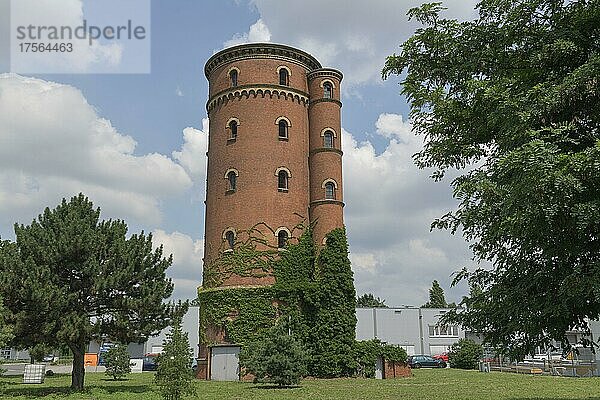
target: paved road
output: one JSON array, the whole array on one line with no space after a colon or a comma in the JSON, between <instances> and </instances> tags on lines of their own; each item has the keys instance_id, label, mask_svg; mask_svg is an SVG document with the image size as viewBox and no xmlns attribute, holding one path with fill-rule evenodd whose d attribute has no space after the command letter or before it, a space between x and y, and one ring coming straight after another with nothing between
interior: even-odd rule
<instances>
[{"instance_id":1,"label":"paved road","mask_svg":"<svg viewBox=\"0 0 600 400\"><path fill-rule=\"evenodd\" d=\"M7 371L3 373L3 375L8 376L16 376L23 375L25 364L7 364L3 365L0 365L0 368L5 370Z\"/></svg>"}]
</instances>

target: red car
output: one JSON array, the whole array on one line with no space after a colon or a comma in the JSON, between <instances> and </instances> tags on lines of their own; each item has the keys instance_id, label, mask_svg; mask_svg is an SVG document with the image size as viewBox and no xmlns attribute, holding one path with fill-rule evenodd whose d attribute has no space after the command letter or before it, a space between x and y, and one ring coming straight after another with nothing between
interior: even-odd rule
<instances>
[{"instance_id":1,"label":"red car","mask_svg":"<svg viewBox=\"0 0 600 400\"><path fill-rule=\"evenodd\" d=\"M433 358L441 360L447 363L449 359L447 351L443 353L436 355L431 356L433 357Z\"/></svg>"}]
</instances>

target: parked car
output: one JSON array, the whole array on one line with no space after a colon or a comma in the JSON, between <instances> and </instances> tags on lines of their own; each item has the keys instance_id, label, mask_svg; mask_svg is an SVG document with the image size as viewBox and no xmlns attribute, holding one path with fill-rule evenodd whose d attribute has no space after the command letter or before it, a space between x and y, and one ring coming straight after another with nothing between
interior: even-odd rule
<instances>
[{"instance_id":1,"label":"parked car","mask_svg":"<svg viewBox=\"0 0 600 400\"><path fill-rule=\"evenodd\" d=\"M142 370L143 371L156 371L158 366L157 361L158 354L152 353L148 353L143 357Z\"/></svg>"},{"instance_id":2,"label":"parked car","mask_svg":"<svg viewBox=\"0 0 600 400\"><path fill-rule=\"evenodd\" d=\"M443 353L436 355L431 356L436 359L438 359L443 361L446 363L448 363L449 357L447 352L443 352Z\"/></svg>"},{"instance_id":3,"label":"parked car","mask_svg":"<svg viewBox=\"0 0 600 400\"><path fill-rule=\"evenodd\" d=\"M550 361L559 362L565 360L561 352L553 352L549 353L539 353L525 358L524 363L542 363L546 361Z\"/></svg>"},{"instance_id":4,"label":"parked car","mask_svg":"<svg viewBox=\"0 0 600 400\"><path fill-rule=\"evenodd\" d=\"M434 368L446 368L447 364L445 361L438 359L432 357L428 355L415 355L408 357L408 363L411 368L431 367Z\"/></svg>"},{"instance_id":5,"label":"parked car","mask_svg":"<svg viewBox=\"0 0 600 400\"><path fill-rule=\"evenodd\" d=\"M53 354L49 354L49 355L44 356L42 361L45 362L51 362L55 361L55 356Z\"/></svg>"}]
</instances>

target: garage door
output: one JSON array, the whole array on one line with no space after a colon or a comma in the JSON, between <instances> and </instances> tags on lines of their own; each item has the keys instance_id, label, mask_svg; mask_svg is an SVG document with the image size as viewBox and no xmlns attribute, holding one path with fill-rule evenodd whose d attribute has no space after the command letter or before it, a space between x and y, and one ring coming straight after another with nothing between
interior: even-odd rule
<instances>
[{"instance_id":1,"label":"garage door","mask_svg":"<svg viewBox=\"0 0 600 400\"><path fill-rule=\"evenodd\" d=\"M220 346L211 348L211 380L220 381L239 381L239 359L240 347L234 346Z\"/></svg>"}]
</instances>

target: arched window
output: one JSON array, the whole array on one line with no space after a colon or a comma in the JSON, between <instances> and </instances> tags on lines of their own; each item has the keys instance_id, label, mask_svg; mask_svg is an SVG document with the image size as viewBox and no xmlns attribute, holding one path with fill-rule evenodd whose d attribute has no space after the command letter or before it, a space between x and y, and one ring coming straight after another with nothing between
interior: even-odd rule
<instances>
[{"instance_id":1,"label":"arched window","mask_svg":"<svg viewBox=\"0 0 600 400\"><path fill-rule=\"evenodd\" d=\"M231 230L227 230L224 235L225 239L226 240L228 245L231 250L234 248L235 240L235 232Z\"/></svg>"},{"instance_id":2,"label":"arched window","mask_svg":"<svg viewBox=\"0 0 600 400\"><path fill-rule=\"evenodd\" d=\"M324 94L324 98L333 98L333 87L331 83L330 82L326 82L323 84Z\"/></svg>"},{"instance_id":3,"label":"arched window","mask_svg":"<svg viewBox=\"0 0 600 400\"><path fill-rule=\"evenodd\" d=\"M280 170L278 173L278 190L281 191L287 191L288 189L288 184L289 176L287 171L285 170Z\"/></svg>"},{"instance_id":4,"label":"arched window","mask_svg":"<svg viewBox=\"0 0 600 400\"><path fill-rule=\"evenodd\" d=\"M284 119L280 119L278 123L278 135L279 139L288 139L288 124L286 120Z\"/></svg>"},{"instance_id":5,"label":"arched window","mask_svg":"<svg viewBox=\"0 0 600 400\"><path fill-rule=\"evenodd\" d=\"M288 232L284 229L280 229L277 235L278 245L279 250L280 249L285 248L287 244L289 236Z\"/></svg>"},{"instance_id":6,"label":"arched window","mask_svg":"<svg viewBox=\"0 0 600 400\"><path fill-rule=\"evenodd\" d=\"M238 130L238 122L235 120L231 120L229 123L230 134L230 138L228 139L234 140L237 138Z\"/></svg>"},{"instance_id":7,"label":"arched window","mask_svg":"<svg viewBox=\"0 0 600 400\"><path fill-rule=\"evenodd\" d=\"M325 198L328 199L335 199L335 186L333 182L328 182L326 183L325 184Z\"/></svg>"},{"instance_id":8,"label":"arched window","mask_svg":"<svg viewBox=\"0 0 600 400\"><path fill-rule=\"evenodd\" d=\"M232 69L229 74L231 86L235 88L238 84L238 72L236 69Z\"/></svg>"},{"instance_id":9,"label":"arched window","mask_svg":"<svg viewBox=\"0 0 600 400\"><path fill-rule=\"evenodd\" d=\"M279 69L279 84L284 86L288 86L289 84L289 73L287 69L282 67L282 68Z\"/></svg>"},{"instance_id":10,"label":"arched window","mask_svg":"<svg viewBox=\"0 0 600 400\"><path fill-rule=\"evenodd\" d=\"M328 130L326 131L325 131L323 135L324 145L325 148L333 148L334 146L334 135L332 131Z\"/></svg>"},{"instance_id":11,"label":"arched window","mask_svg":"<svg viewBox=\"0 0 600 400\"><path fill-rule=\"evenodd\" d=\"M227 174L228 187L228 191L234 191L236 190L237 180L237 175L235 171L229 171Z\"/></svg>"}]
</instances>

